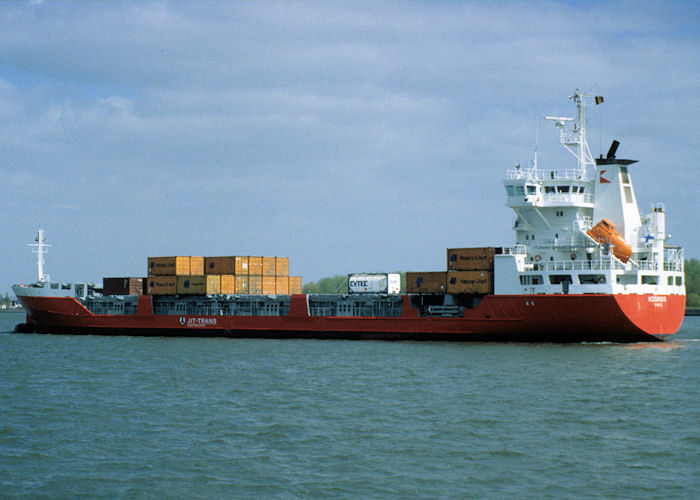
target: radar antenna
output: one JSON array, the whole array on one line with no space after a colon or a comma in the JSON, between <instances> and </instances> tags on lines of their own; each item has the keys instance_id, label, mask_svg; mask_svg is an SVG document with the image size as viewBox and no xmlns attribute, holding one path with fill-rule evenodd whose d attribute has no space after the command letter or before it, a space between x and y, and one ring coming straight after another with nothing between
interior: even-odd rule
<instances>
[{"instance_id":1,"label":"radar antenna","mask_svg":"<svg viewBox=\"0 0 700 500\"><path fill-rule=\"evenodd\" d=\"M578 164L579 174L581 178L585 178L587 167L591 167L594 171L597 168L587 142L586 109L586 100L594 99L595 104L599 104L603 102L603 97L583 92L577 89L574 94L569 98L576 103L577 109L577 118L550 116L545 117L545 120L554 121L556 126L560 129L560 143L577 158ZM571 129L567 126L571 124Z\"/></svg>"}]
</instances>

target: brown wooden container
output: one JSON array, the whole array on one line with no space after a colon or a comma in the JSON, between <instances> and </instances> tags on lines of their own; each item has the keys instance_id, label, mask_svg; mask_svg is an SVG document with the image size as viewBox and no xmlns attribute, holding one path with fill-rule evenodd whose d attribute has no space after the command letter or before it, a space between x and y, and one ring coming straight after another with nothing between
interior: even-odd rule
<instances>
[{"instance_id":1,"label":"brown wooden container","mask_svg":"<svg viewBox=\"0 0 700 500\"><path fill-rule=\"evenodd\" d=\"M219 256L215 257L204 257L204 270L205 274L231 275L235 274L235 257L231 256Z\"/></svg>"},{"instance_id":2,"label":"brown wooden container","mask_svg":"<svg viewBox=\"0 0 700 500\"><path fill-rule=\"evenodd\" d=\"M170 257L148 257L148 276L163 276L186 275L190 275L190 268L191 256L174 256Z\"/></svg>"},{"instance_id":3,"label":"brown wooden container","mask_svg":"<svg viewBox=\"0 0 700 500\"><path fill-rule=\"evenodd\" d=\"M263 257L248 257L248 274L252 276L259 276L263 274Z\"/></svg>"},{"instance_id":4,"label":"brown wooden container","mask_svg":"<svg viewBox=\"0 0 700 500\"><path fill-rule=\"evenodd\" d=\"M447 293L452 294L486 294L493 293L493 273L490 271L451 271L447 273Z\"/></svg>"},{"instance_id":5,"label":"brown wooden container","mask_svg":"<svg viewBox=\"0 0 700 500\"><path fill-rule=\"evenodd\" d=\"M448 272L406 272L406 281L407 293L446 293L447 277Z\"/></svg>"},{"instance_id":6,"label":"brown wooden container","mask_svg":"<svg viewBox=\"0 0 700 500\"><path fill-rule=\"evenodd\" d=\"M289 294L301 294L302 292L302 278L300 277L289 277Z\"/></svg>"},{"instance_id":7,"label":"brown wooden container","mask_svg":"<svg viewBox=\"0 0 700 500\"><path fill-rule=\"evenodd\" d=\"M144 293L144 278L138 277L105 277L103 280L103 295L140 295Z\"/></svg>"},{"instance_id":8,"label":"brown wooden container","mask_svg":"<svg viewBox=\"0 0 700 500\"><path fill-rule=\"evenodd\" d=\"M494 260L494 256L500 249L493 247L480 247L476 248L465 248L447 249L447 271L458 270L493 270Z\"/></svg>"},{"instance_id":9,"label":"brown wooden container","mask_svg":"<svg viewBox=\"0 0 700 500\"><path fill-rule=\"evenodd\" d=\"M262 257L263 261L263 268L262 275L267 276L275 276L275 257Z\"/></svg>"},{"instance_id":10,"label":"brown wooden container","mask_svg":"<svg viewBox=\"0 0 700 500\"><path fill-rule=\"evenodd\" d=\"M176 276L150 276L147 280L147 293L151 295L175 295L177 289Z\"/></svg>"},{"instance_id":11,"label":"brown wooden container","mask_svg":"<svg viewBox=\"0 0 700 500\"><path fill-rule=\"evenodd\" d=\"M259 275L250 275L249 278L249 293L258 295L263 293L263 289L262 285L263 281L263 276Z\"/></svg>"},{"instance_id":12,"label":"brown wooden container","mask_svg":"<svg viewBox=\"0 0 700 500\"><path fill-rule=\"evenodd\" d=\"M262 281L262 293L268 295L272 295L276 294L276 277L272 276L263 276Z\"/></svg>"},{"instance_id":13,"label":"brown wooden container","mask_svg":"<svg viewBox=\"0 0 700 500\"><path fill-rule=\"evenodd\" d=\"M235 275L231 274L220 275L220 285L222 294L230 295L236 293L236 286Z\"/></svg>"},{"instance_id":14,"label":"brown wooden container","mask_svg":"<svg viewBox=\"0 0 700 500\"><path fill-rule=\"evenodd\" d=\"M289 277L289 258L285 257L275 257L275 276L282 276Z\"/></svg>"}]
</instances>

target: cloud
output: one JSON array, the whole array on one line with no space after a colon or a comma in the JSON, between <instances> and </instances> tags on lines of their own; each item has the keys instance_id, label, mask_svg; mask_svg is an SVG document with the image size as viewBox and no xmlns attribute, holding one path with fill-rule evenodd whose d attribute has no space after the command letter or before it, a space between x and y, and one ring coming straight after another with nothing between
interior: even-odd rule
<instances>
[{"instance_id":1,"label":"cloud","mask_svg":"<svg viewBox=\"0 0 700 500\"><path fill-rule=\"evenodd\" d=\"M82 225L105 232L105 241L140 236L127 251L102 249L109 258L85 257L64 264L73 272L114 273L130 259L140 259L160 249L176 252L201 251L294 253L308 280L330 273L390 266L390 270L440 266L444 246L511 243L511 215L503 205L501 177L505 168L531 160L539 116L572 113L568 97L576 86L605 94L607 102L591 115L591 145L605 151L613 137L621 140L624 152L650 166L635 170L636 191L668 202L669 222L693 256L700 251L691 213L695 199L675 182L659 183L659 164L677 179L693 179L692 160L697 154L693 132L698 110L698 8L693 2L665 3L593 2L585 6L554 1L485 3L379 2L194 2L11 3L0 5L0 173L23 171L12 177L4 207L15 215L5 238L19 238L42 218L49 235L68 231L84 249L88 239L72 227L75 221L52 206L73 206ZM540 163L555 164L570 159L558 149L556 133L540 123ZM11 259L31 263L20 244ZM483 225L483 210L493 211L491 224ZM42 193L28 204L28 192Z\"/></svg>"}]
</instances>

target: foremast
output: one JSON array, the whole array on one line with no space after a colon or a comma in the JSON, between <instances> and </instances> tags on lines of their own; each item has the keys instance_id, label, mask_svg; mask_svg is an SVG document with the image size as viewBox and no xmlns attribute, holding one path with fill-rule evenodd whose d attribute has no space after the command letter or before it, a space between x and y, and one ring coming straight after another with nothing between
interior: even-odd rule
<instances>
[{"instance_id":1,"label":"foremast","mask_svg":"<svg viewBox=\"0 0 700 500\"><path fill-rule=\"evenodd\" d=\"M45 238L43 229L39 227L34 243L26 244L34 249L31 251L37 255L37 268L38 282L50 282L50 276L44 273L44 257L51 245L45 243L46 238Z\"/></svg>"}]
</instances>

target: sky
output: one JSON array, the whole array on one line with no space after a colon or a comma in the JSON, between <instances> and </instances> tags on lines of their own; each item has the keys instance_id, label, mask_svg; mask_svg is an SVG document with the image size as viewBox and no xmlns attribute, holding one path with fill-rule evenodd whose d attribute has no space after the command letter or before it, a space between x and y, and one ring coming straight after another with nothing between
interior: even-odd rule
<instances>
[{"instance_id":1,"label":"sky","mask_svg":"<svg viewBox=\"0 0 700 500\"><path fill-rule=\"evenodd\" d=\"M698 120L700 108L700 1L281 2L117 2L0 2L0 292L9 291L12 283L36 281L36 260L28 245L42 226L49 244L45 270L53 280L101 282L103 276L144 276L148 255L265 255L290 257L290 273L309 281L344 273L445 270L446 248L512 245L514 213L505 205L504 171L531 161L536 147L541 168L573 168L576 160L559 145L557 131L544 115L574 116L570 95L578 88L606 98L589 115L589 142L593 155L606 152L613 138L621 142L616 156L640 160L630 168L641 212L649 212L652 203L665 202L670 243L685 247L686 257L700 257L698 222Z\"/></svg>"}]
</instances>

